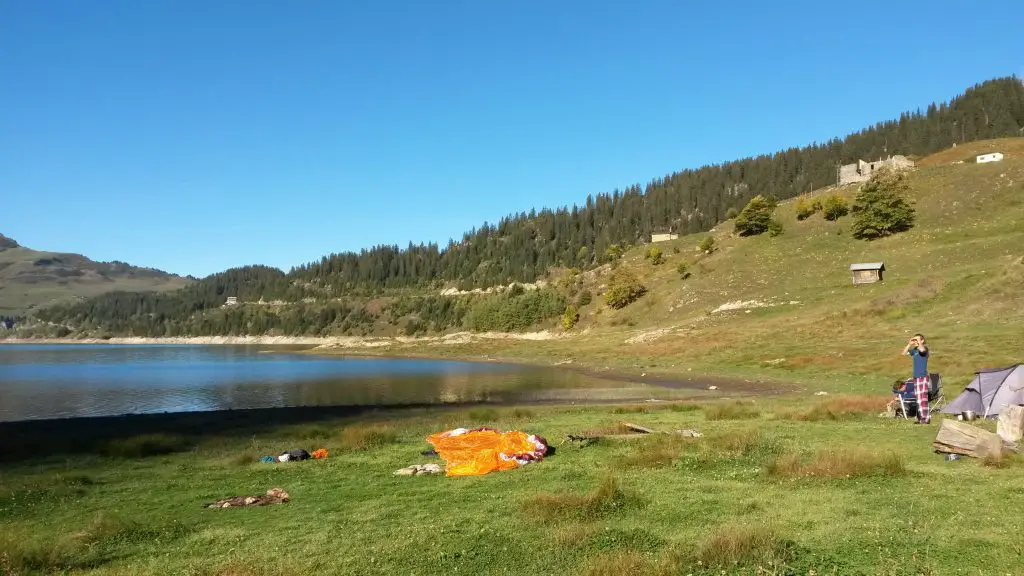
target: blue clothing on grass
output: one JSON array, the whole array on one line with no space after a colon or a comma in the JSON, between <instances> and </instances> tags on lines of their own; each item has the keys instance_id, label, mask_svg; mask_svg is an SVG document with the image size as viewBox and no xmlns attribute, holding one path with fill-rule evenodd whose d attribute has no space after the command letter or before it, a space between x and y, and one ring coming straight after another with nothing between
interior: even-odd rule
<instances>
[{"instance_id":1,"label":"blue clothing on grass","mask_svg":"<svg viewBox=\"0 0 1024 576\"><path fill-rule=\"evenodd\" d=\"M928 377L927 363L929 356L929 352L927 347L923 353L917 348L911 348L909 353L913 361L913 376L916 378L921 378Z\"/></svg>"}]
</instances>

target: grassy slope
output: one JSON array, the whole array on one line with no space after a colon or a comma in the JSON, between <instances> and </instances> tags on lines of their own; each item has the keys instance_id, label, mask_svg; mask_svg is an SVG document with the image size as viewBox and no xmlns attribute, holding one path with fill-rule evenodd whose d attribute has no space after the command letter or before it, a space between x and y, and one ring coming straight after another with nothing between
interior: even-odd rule
<instances>
[{"instance_id":1,"label":"grassy slope","mask_svg":"<svg viewBox=\"0 0 1024 576\"><path fill-rule=\"evenodd\" d=\"M126 270L111 264L96 262L79 255L37 251L22 247L0 250L0 315L19 315L34 307L43 306L76 298L89 297L116 290L133 291L171 290L183 287L190 282L184 278L149 269L132 267Z\"/></svg>"},{"instance_id":2,"label":"grassy slope","mask_svg":"<svg viewBox=\"0 0 1024 576\"><path fill-rule=\"evenodd\" d=\"M667 261L656 268L643 259L643 246L627 254L622 264L636 269L650 290L642 299L618 312L602 307L598 296L583 312L578 335L554 341L500 341L466 346L394 347L390 353L490 357L547 362L573 359L577 364L667 375L687 371L744 375L795 381L830 390L865 391L905 375L910 366L898 353L912 332L924 332L935 352L931 368L947 377L947 382L962 383L976 369L1024 361L1024 224L1024 138L965 145L924 159L911 178L918 219L915 229L891 238L867 243L849 236L850 217L828 223L819 215L798 223L791 200L776 210L786 229L781 237L734 238L730 221L713 231L719 249L710 256L698 255L695 248L704 235L689 236L661 245ZM882 260L888 267L884 283L854 286L847 268L851 263ZM779 306L710 314L721 304L741 300L771 301ZM995 148L1008 155L1004 162L988 164L949 164ZM665 335L642 343L626 344L627 339L659 329L670 329ZM674 270L680 260L691 263L692 277L681 281ZM851 200L857 187L846 187L839 192Z\"/></svg>"}]
</instances>

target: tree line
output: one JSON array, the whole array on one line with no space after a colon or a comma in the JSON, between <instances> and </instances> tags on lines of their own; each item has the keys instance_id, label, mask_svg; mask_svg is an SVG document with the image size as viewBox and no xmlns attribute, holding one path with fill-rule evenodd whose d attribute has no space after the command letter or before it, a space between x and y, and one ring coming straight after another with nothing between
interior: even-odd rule
<instances>
[{"instance_id":1,"label":"tree line","mask_svg":"<svg viewBox=\"0 0 1024 576\"><path fill-rule=\"evenodd\" d=\"M454 282L461 289L534 281L556 265L585 269L606 262L622 246L646 241L652 233L670 231L682 234L707 230L760 196L775 202L836 183L838 165L862 159L871 160L897 153L917 157L972 140L1021 135L1024 130L1024 85L1015 76L987 81L971 88L947 103L935 104L843 137L755 157L677 172L610 193L588 196L582 205L524 212L481 225L445 245L378 246L360 251L332 254L287 272L259 265L234 269L210 276L172 293L112 293L81 302L38 311L37 316L47 322L79 328L85 326L120 334L131 332L232 333L236 330L331 331L346 325L349 331L367 325L354 308L305 309L318 317L314 324L285 325L285 318L259 320L244 315L250 312L221 309L228 295L246 301L354 298L438 288ZM416 305L417 324L406 329L413 332L459 325L469 318L503 318L498 303L486 314L471 315L468 302L440 297L430 300L409 300L404 306ZM215 325L205 324L204 316L220 318ZM554 308L554 301L546 301L540 309ZM216 315L199 313L217 309Z\"/></svg>"}]
</instances>

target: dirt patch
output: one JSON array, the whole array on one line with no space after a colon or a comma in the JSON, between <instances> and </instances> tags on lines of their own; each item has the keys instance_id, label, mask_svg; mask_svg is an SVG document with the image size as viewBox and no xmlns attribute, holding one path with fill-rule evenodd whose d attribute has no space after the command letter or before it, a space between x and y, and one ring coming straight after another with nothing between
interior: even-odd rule
<instances>
[{"instance_id":1,"label":"dirt patch","mask_svg":"<svg viewBox=\"0 0 1024 576\"><path fill-rule=\"evenodd\" d=\"M760 308L765 308L774 307L782 305L799 305L800 301L775 302L768 300L763 300L753 299L748 301L740 300L732 301L724 303L712 310L712 314L730 311L749 310Z\"/></svg>"},{"instance_id":2,"label":"dirt patch","mask_svg":"<svg viewBox=\"0 0 1024 576\"><path fill-rule=\"evenodd\" d=\"M677 328L674 326L672 327L664 328L645 332L641 332L625 340L625 344L636 344L648 342L656 340L673 332Z\"/></svg>"}]
</instances>

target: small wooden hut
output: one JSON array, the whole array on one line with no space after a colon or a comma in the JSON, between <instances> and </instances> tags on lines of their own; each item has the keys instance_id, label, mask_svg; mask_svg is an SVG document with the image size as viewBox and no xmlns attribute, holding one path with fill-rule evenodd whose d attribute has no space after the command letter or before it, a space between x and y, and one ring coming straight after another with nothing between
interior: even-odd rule
<instances>
[{"instance_id":1,"label":"small wooden hut","mask_svg":"<svg viewBox=\"0 0 1024 576\"><path fill-rule=\"evenodd\" d=\"M852 264L849 269L852 272L854 284L865 284L883 281L883 273L885 269L884 263L880 262L874 263L866 263Z\"/></svg>"}]
</instances>

